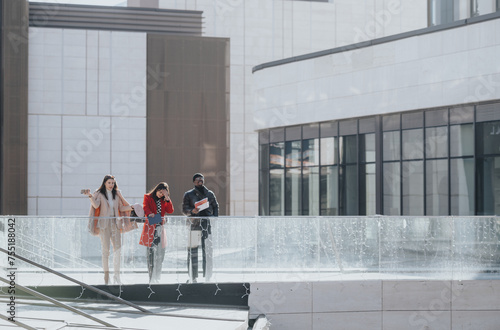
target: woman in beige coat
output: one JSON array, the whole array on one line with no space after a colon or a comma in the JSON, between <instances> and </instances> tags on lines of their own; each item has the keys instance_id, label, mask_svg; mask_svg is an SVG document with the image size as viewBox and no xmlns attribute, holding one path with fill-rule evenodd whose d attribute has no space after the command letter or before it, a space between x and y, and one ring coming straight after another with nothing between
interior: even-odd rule
<instances>
[{"instance_id":1,"label":"woman in beige coat","mask_svg":"<svg viewBox=\"0 0 500 330\"><path fill-rule=\"evenodd\" d=\"M91 205L91 215L95 209L100 209L99 216L96 225L102 245L102 262L104 273L104 278L105 284L109 284L109 266L108 266L110 251L110 243L112 244L114 253L113 256L114 274L113 278L115 284L121 284L120 278L121 240L121 233L124 229L124 220L118 218L123 212L130 212L132 208L119 191L114 176L106 174L100 187L92 194L87 189L87 194L90 199Z\"/></svg>"}]
</instances>

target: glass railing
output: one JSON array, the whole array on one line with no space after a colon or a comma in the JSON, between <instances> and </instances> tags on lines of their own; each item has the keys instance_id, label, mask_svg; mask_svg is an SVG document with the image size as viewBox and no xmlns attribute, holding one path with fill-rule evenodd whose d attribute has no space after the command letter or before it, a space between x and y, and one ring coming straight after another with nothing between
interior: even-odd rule
<instances>
[{"instance_id":1,"label":"glass railing","mask_svg":"<svg viewBox=\"0 0 500 330\"><path fill-rule=\"evenodd\" d=\"M282 281L390 278L460 279L483 278L500 278L500 217L377 217L227 217L211 218L212 233L208 238L213 248L213 274L209 281L216 283L264 281ZM104 284L100 237L91 235L87 230L88 217L1 216L0 221L0 247L88 284ZM167 243L160 284L185 283L188 279L188 240L189 234L188 217L170 216L166 225ZM137 229L121 234L122 245L120 251L120 279L123 284L149 283L146 258L147 248L139 244L143 224L139 222ZM17 284L25 285L65 285L63 281L55 275L39 269L32 265L17 259L15 254L0 254L0 263L8 275L10 269L15 271ZM203 278L201 245L199 251L199 282L207 281ZM113 251L108 264L113 278Z\"/></svg>"}]
</instances>

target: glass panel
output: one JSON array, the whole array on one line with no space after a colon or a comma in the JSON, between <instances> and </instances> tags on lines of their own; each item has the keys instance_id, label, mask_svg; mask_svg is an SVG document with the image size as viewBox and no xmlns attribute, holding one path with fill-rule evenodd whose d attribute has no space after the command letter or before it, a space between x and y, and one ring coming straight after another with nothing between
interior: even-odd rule
<instances>
[{"instance_id":1,"label":"glass panel","mask_svg":"<svg viewBox=\"0 0 500 330\"><path fill-rule=\"evenodd\" d=\"M303 166L315 166L319 165L319 139L316 138L314 139L303 140L303 152L302 156Z\"/></svg>"},{"instance_id":2,"label":"glass panel","mask_svg":"<svg viewBox=\"0 0 500 330\"><path fill-rule=\"evenodd\" d=\"M403 159L407 160L412 159L423 159L423 129L413 129L411 130L405 130L402 132L403 152Z\"/></svg>"},{"instance_id":3,"label":"glass panel","mask_svg":"<svg viewBox=\"0 0 500 330\"><path fill-rule=\"evenodd\" d=\"M478 173L478 215L500 215L500 157L488 157L478 161L478 165L477 169Z\"/></svg>"},{"instance_id":4,"label":"glass panel","mask_svg":"<svg viewBox=\"0 0 500 330\"><path fill-rule=\"evenodd\" d=\"M448 136L447 131L448 133L447 127L431 127L426 129L426 158L443 158L448 156Z\"/></svg>"},{"instance_id":5,"label":"glass panel","mask_svg":"<svg viewBox=\"0 0 500 330\"><path fill-rule=\"evenodd\" d=\"M359 196L358 186L357 165L349 165L340 167L340 200L340 215L358 215L358 194Z\"/></svg>"},{"instance_id":6,"label":"glass panel","mask_svg":"<svg viewBox=\"0 0 500 330\"><path fill-rule=\"evenodd\" d=\"M266 171L259 171L259 215L269 215L269 171L265 170Z\"/></svg>"},{"instance_id":7,"label":"glass panel","mask_svg":"<svg viewBox=\"0 0 500 330\"><path fill-rule=\"evenodd\" d=\"M319 184L319 167L307 167L303 169L303 210L302 215L319 215L319 193L320 189Z\"/></svg>"},{"instance_id":8,"label":"glass panel","mask_svg":"<svg viewBox=\"0 0 500 330\"><path fill-rule=\"evenodd\" d=\"M284 142L278 142L276 143L271 143L269 146L270 151L269 149L270 154L269 159L269 164L270 168L283 168L284 166Z\"/></svg>"},{"instance_id":9,"label":"glass panel","mask_svg":"<svg viewBox=\"0 0 500 330\"><path fill-rule=\"evenodd\" d=\"M472 156L474 153L474 139L473 124L465 124L463 125L456 125L450 126L450 157L463 156Z\"/></svg>"},{"instance_id":10,"label":"glass panel","mask_svg":"<svg viewBox=\"0 0 500 330\"><path fill-rule=\"evenodd\" d=\"M467 159L450 159L450 197L451 215L474 215L474 161L471 157Z\"/></svg>"},{"instance_id":11,"label":"glass panel","mask_svg":"<svg viewBox=\"0 0 500 330\"><path fill-rule=\"evenodd\" d=\"M429 13L430 17L429 20L430 26L433 26L448 23L453 21L454 17L454 11L453 4L454 0L430 0L429 9Z\"/></svg>"},{"instance_id":12,"label":"glass panel","mask_svg":"<svg viewBox=\"0 0 500 330\"><path fill-rule=\"evenodd\" d=\"M396 160L400 160L400 131L392 131L390 132L383 132L383 160L385 161Z\"/></svg>"},{"instance_id":13,"label":"glass panel","mask_svg":"<svg viewBox=\"0 0 500 330\"><path fill-rule=\"evenodd\" d=\"M329 166L321 168L320 191L321 215L338 215L338 170L337 166Z\"/></svg>"},{"instance_id":14,"label":"glass panel","mask_svg":"<svg viewBox=\"0 0 500 330\"><path fill-rule=\"evenodd\" d=\"M471 16L473 17L487 14L492 13L496 10L494 0L472 0L472 5L471 12L472 12Z\"/></svg>"},{"instance_id":15,"label":"glass panel","mask_svg":"<svg viewBox=\"0 0 500 330\"><path fill-rule=\"evenodd\" d=\"M212 230L207 243L211 244L213 269L212 282L235 283L234 287L221 286L222 291L210 298L214 304L222 304L228 300L228 292L235 297L242 297L241 306L248 305L248 287L240 283L271 281L277 282L301 280L319 281L332 277L344 277L388 279L417 277L421 280L445 280L484 279L496 281L500 278L498 271L499 246L498 217L279 217L232 217L210 218ZM43 291L56 290L51 287L64 285L62 279L22 261L18 257L24 257L91 285L103 285L102 257L100 240L87 232L88 217L45 217L1 216L0 221L0 247L15 247L15 258L2 257L0 264L4 269L15 268L15 284L38 287ZM139 223L137 228L121 235L122 247L117 253L121 258L120 276L124 283L141 284L136 286L110 287L118 296L120 292L141 291L153 303L158 301L148 285L146 249L138 244L144 224ZM167 242L160 284L185 283L188 278L186 263L189 232L185 216L169 216L165 228ZM189 285L176 285L177 293L160 297L174 303L182 303L200 292ZM59 292L75 302L81 302L79 295L68 289ZM490 294L482 292L486 299L498 299L497 291ZM84 294L89 299L100 299L87 288ZM37 321L23 316L23 322ZM16 301L21 292L16 289ZM377 276L385 273L389 276Z\"/></svg>"},{"instance_id":16,"label":"glass panel","mask_svg":"<svg viewBox=\"0 0 500 330\"><path fill-rule=\"evenodd\" d=\"M448 215L448 160L431 160L426 162L426 215Z\"/></svg>"},{"instance_id":17,"label":"glass panel","mask_svg":"<svg viewBox=\"0 0 500 330\"><path fill-rule=\"evenodd\" d=\"M270 165L269 156L269 145L267 144L262 144L264 145L259 145L260 163L260 169L268 169Z\"/></svg>"},{"instance_id":18,"label":"glass panel","mask_svg":"<svg viewBox=\"0 0 500 330\"><path fill-rule=\"evenodd\" d=\"M285 195L285 215L302 215L302 202L301 179L301 169L299 168L286 169Z\"/></svg>"},{"instance_id":19,"label":"glass panel","mask_svg":"<svg viewBox=\"0 0 500 330\"><path fill-rule=\"evenodd\" d=\"M402 215L424 215L424 186L423 165L423 161L410 161L402 163L402 195L403 211Z\"/></svg>"},{"instance_id":20,"label":"glass panel","mask_svg":"<svg viewBox=\"0 0 500 330\"><path fill-rule=\"evenodd\" d=\"M366 134L362 135L359 136L360 140L360 153L361 157L360 161L365 163L366 162L375 162L375 134L371 133L370 134Z\"/></svg>"},{"instance_id":21,"label":"glass panel","mask_svg":"<svg viewBox=\"0 0 500 330\"><path fill-rule=\"evenodd\" d=\"M482 144L479 147L479 153L485 155L500 154L500 120L495 122L487 122L478 124L479 132L481 132Z\"/></svg>"},{"instance_id":22,"label":"glass panel","mask_svg":"<svg viewBox=\"0 0 500 330\"><path fill-rule=\"evenodd\" d=\"M400 162L395 162L393 163L384 163L383 166L383 211L384 215L400 215L401 193Z\"/></svg>"},{"instance_id":23,"label":"glass panel","mask_svg":"<svg viewBox=\"0 0 500 330\"><path fill-rule=\"evenodd\" d=\"M286 167L300 167L301 163L301 141L287 141L285 146L286 158Z\"/></svg>"},{"instance_id":24,"label":"glass panel","mask_svg":"<svg viewBox=\"0 0 500 330\"><path fill-rule=\"evenodd\" d=\"M340 159L340 163L344 164L348 164L357 163L357 135L352 135L350 136L344 136L340 137L339 143Z\"/></svg>"},{"instance_id":25,"label":"glass panel","mask_svg":"<svg viewBox=\"0 0 500 330\"><path fill-rule=\"evenodd\" d=\"M284 187L285 183L284 176L284 171L280 169L271 169L270 172L269 198L270 215L284 215Z\"/></svg>"},{"instance_id":26,"label":"glass panel","mask_svg":"<svg viewBox=\"0 0 500 330\"><path fill-rule=\"evenodd\" d=\"M323 138L320 140L321 146L321 164L324 165L332 165L337 163L337 151L336 138L334 137L330 137L328 138Z\"/></svg>"},{"instance_id":27,"label":"glass panel","mask_svg":"<svg viewBox=\"0 0 500 330\"><path fill-rule=\"evenodd\" d=\"M376 170L375 164L369 164L365 165L360 165L360 189L362 190L360 193L360 208L359 215L372 215L376 214Z\"/></svg>"}]
</instances>

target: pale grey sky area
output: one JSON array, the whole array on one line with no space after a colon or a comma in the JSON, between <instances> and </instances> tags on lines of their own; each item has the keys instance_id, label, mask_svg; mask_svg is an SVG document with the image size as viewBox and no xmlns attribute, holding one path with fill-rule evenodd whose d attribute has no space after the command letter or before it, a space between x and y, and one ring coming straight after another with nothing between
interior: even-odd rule
<instances>
[{"instance_id":1,"label":"pale grey sky area","mask_svg":"<svg viewBox=\"0 0 500 330\"><path fill-rule=\"evenodd\" d=\"M126 6L128 1L124 0L28 0L31 2L57 3L62 4L74 4L89 5L114 6Z\"/></svg>"}]
</instances>

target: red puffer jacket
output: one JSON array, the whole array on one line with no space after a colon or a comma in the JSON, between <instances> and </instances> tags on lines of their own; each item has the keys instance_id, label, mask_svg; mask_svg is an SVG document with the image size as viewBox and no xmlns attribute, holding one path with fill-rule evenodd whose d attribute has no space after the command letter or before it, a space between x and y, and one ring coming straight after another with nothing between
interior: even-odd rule
<instances>
[{"instance_id":1,"label":"red puffer jacket","mask_svg":"<svg viewBox=\"0 0 500 330\"><path fill-rule=\"evenodd\" d=\"M146 218L146 222L144 224L139 244L146 246L151 247L154 237L155 226L149 224L147 217L150 214L157 214L157 206L154 200L150 195L146 194L143 201L143 207ZM171 201L166 202L162 198L161 203L161 216L163 217L166 213L170 214L174 212L173 205ZM167 236L163 234L164 234L165 230L162 226L162 236ZM164 218L162 221L162 225L165 223Z\"/></svg>"}]
</instances>

